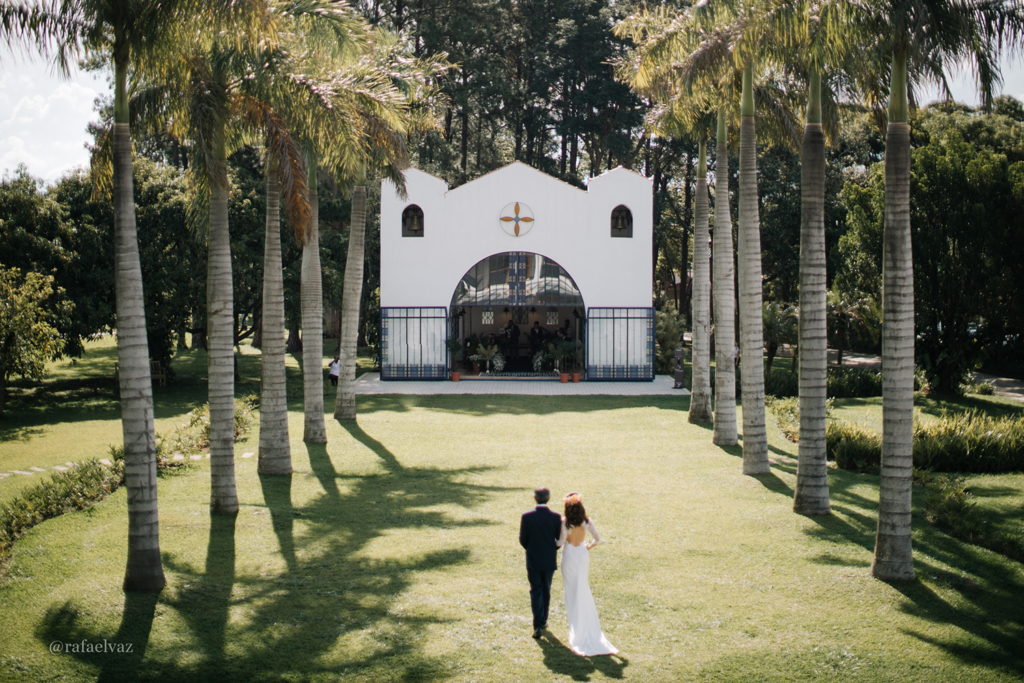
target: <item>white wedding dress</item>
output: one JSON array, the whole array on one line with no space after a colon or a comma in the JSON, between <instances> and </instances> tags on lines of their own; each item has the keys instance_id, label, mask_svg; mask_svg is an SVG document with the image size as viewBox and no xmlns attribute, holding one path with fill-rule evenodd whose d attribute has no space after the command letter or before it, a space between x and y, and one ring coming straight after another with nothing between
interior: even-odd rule
<instances>
[{"instance_id":1,"label":"white wedding dress","mask_svg":"<svg viewBox=\"0 0 1024 683\"><path fill-rule=\"evenodd\" d=\"M596 607L589 584L589 551L583 541L578 547L566 542L567 530L563 522L561 541L563 548L561 568L563 580L565 605L569 628L569 645L576 654L583 656L592 656L616 654L618 650L607 640L602 631ZM587 520L584 527L593 536L595 544L601 541L593 521Z\"/></svg>"}]
</instances>

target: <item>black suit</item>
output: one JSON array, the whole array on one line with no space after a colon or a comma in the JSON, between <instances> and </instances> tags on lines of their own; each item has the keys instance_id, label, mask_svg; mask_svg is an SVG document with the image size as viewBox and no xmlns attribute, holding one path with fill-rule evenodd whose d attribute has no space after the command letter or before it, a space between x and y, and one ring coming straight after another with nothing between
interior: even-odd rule
<instances>
[{"instance_id":1,"label":"black suit","mask_svg":"<svg viewBox=\"0 0 1024 683\"><path fill-rule=\"evenodd\" d=\"M531 606L533 613L533 627L538 629L546 625L548 617L550 598L550 589L554 573L557 568L557 543L561 530L561 519L560 515L548 509L546 505L540 505L522 515L519 541L526 551L526 558L528 577L530 584Z\"/></svg>"}]
</instances>

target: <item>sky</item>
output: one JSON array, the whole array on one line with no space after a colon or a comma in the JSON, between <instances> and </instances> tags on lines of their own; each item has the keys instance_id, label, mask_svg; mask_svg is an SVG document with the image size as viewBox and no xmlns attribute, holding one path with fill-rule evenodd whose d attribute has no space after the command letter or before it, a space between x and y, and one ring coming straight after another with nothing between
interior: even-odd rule
<instances>
[{"instance_id":1,"label":"sky","mask_svg":"<svg viewBox=\"0 0 1024 683\"><path fill-rule=\"evenodd\" d=\"M86 130L87 123L97 118L92 102L100 95L110 95L110 85L105 74L76 72L67 80L54 76L50 68L40 60L30 61L19 55L13 55L4 47L0 47L0 175L10 174L20 164L24 164L32 175L51 183L73 168L89 166L89 156L84 144L92 141ZM1003 92L1024 101L1024 64L1017 61L1003 63L1004 78ZM955 100L974 105L977 101L969 73L953 79L952 88ZM937 91L933 89L920 98L924 103L937 98Z\"/></svg>"}]
</instances>

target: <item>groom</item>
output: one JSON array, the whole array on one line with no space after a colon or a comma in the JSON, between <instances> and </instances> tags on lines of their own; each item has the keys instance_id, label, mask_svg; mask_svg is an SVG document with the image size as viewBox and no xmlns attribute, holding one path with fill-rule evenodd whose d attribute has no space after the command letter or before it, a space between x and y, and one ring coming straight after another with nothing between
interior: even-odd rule
<instances>
[{"instance_id":1,"label":"groom","mask_svg":"<svg viewBox=\"0 0 1024 683\"><path fill-rule=\"evenodd\" d=\"M530 585L531 606L533 614L533 638L540 638L542 629L547 627L550 598L550 589L554 573L557 568L557 552L561 529L561 516L547 508L547 503L550 497L550 491L545 487L538 487L533 494L537 504L536 508L527 512L522 515L519 541L526 551L527 572Z\"/></svg>"}]
</instances>

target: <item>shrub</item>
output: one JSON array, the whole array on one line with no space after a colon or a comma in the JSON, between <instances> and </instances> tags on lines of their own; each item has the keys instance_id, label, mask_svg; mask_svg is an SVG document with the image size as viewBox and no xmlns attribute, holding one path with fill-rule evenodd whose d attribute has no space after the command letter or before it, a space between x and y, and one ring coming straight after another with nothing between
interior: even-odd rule
<instances>
[{"instance_id":1,"label":"shrub","mask_svg":"<svg viewBox=\"0 0 1024 683\"><path fill-rule=\"evenodd\" d=\"M848 367L828 368L826 384L827 395L831 397L844 398L853 398L874 397L882 395L882 378L881 373L862 368Z\"/></svg>"},{"instance_id":2,"label":"shrub","mask_svg":"<svg viewBox=\"0 0 1024 683\"><path fill-rule=\"evenodd\" d=\"M880 373L862 368L848 367L831 367L827 369L826 382L826 393L828 397L845 398L854 398L882 396L882 378ZM765 394L778 397L793 397L799 395L799 381L798 374L783 370L765 373Z\"/></svg>"},{"instance_id":3,"label":"shrub","mask_svg":"<svg viewBox=\"0 0 1024 683\"><path fill-rule=\"evenodd\" d=\"M827 459L835 461L838 467L852 471L874 473L879 472L881 457L881 438L873 431L863 426L840 419L827 421L826 428L826 447Z\"/></svg>"},{"instance_id":4,"label":"shrub","mask_svg":"<svg viewBox=\"0 0 1024 683\"><path fill-rule=\"evenodd\" d=\"M964 393L989 396L994 394L994 383L991 381L985 381L981 382L968 384L963 387Z\"/></svg>"},{"instance_id":5,"label":"shrub","mask_svg":"<svg viewBox=\"0 0 1024 683\"><path fill-rule=\"evenodd\" d=\"M1001 473L1024 470L1024 417L992 418L974 411L943 416L940 420L915 427L913 446L913 465L924 470L939 472ZM836 419L828 425L826 435L829 458L835 459L839 467L855 471L874 472L881 466L881 438L871 430Z\"/></svg>"},{"instance_id":6,"label":"shrub","mask_svg":"<svg viewBox=\"0 0 1024 683\"><path fill-rule=\"evenodd\" d=\"M929 490L924 500L926 520L943 529L953 537L992 550L1017 561L1024 561L1024 534L1008 534L993 530L978 513L969 491L962 476L936 475L916 469L914 476L916 481Z\"/></svg>"},{"instance_id":7,"label":"shrub","mask_svg":"<svg viewBox=\"0 0 1024 683\"><path fill-rule=\"evenodd\" d=\"M975 411L944 416L938 421L922 425L915 429L914 444L914 462L917 467L938 472L963 472L990 473L1014 471L1024 471L1024 417L1012 417L992 418Z\"/></svg>"},{"instance_id":8,"label":"shrub","mask_svg":"<svg viewBox=\"0 0 1024 683\"><path fill-rule=\"evenodd\" d=\"M196 453L209 447L209 431L210 427L209 408L208 404L190 411L186 416L187 422L176 428L170 436L156 435L156 453L158 470L164 470L188 465L188 460L173 461L173 455ZM234 419L234 440L236 441L250 431L255 421L254 411L260 401L255 393L235 400ZM124 452L123 446L110 446L110 455L115 460L123 460Z\"/></svg>"},{"instance_id":9,"label":"shrub","mask_svg":"<svg viewBox=\"0 0 1024 683\"><path fill-rule=\"evenodd\" d=\"M795 443L799 442L800 420L799 399L795 397L786 398L766 397L766 405L774 414L779 427L785 437L790 441ZM830 419L833 408L833 399L826 399L826 419Z\"/></svg>"},{"instance_id":10,"label":"shrub","mask_svg":"<svg viewBox=\"0 0 1024 683\"><path fill-rule=\"evenodd\" d=\"M772 371L765 374L765 395L780 398L797 397L799 392L799 378L797 373L790 372L787 370L780 370L778 371Z\"/></svg>"},{"instance_id":11,"label":"shrub","mask_svg":"<svg viewBox=\"0 0 1024 683\"><path fill-rule=\"evenodd\" d=\"M0 560L4 559L10 551L14 541L35 525L69 511L84 509L113 492L124 483L124 462L118 461L108 468L94 459L79 464L69 471L56 473L50 478L28 489L0 509Z\"/></svg>"},{"instance_id":12,"label":"shrub","mask_svg":"<svg viewBox=\"0 0 1024 683\"><path fill-rule=\"evenodd\" d=\"M656 373L661 374L672 374L674 370L674 351L682 347L684 326L683 320L675 313L674 309L657 311L655 332L657 345L656 360Z\"/></svg>"}]
</instances>

